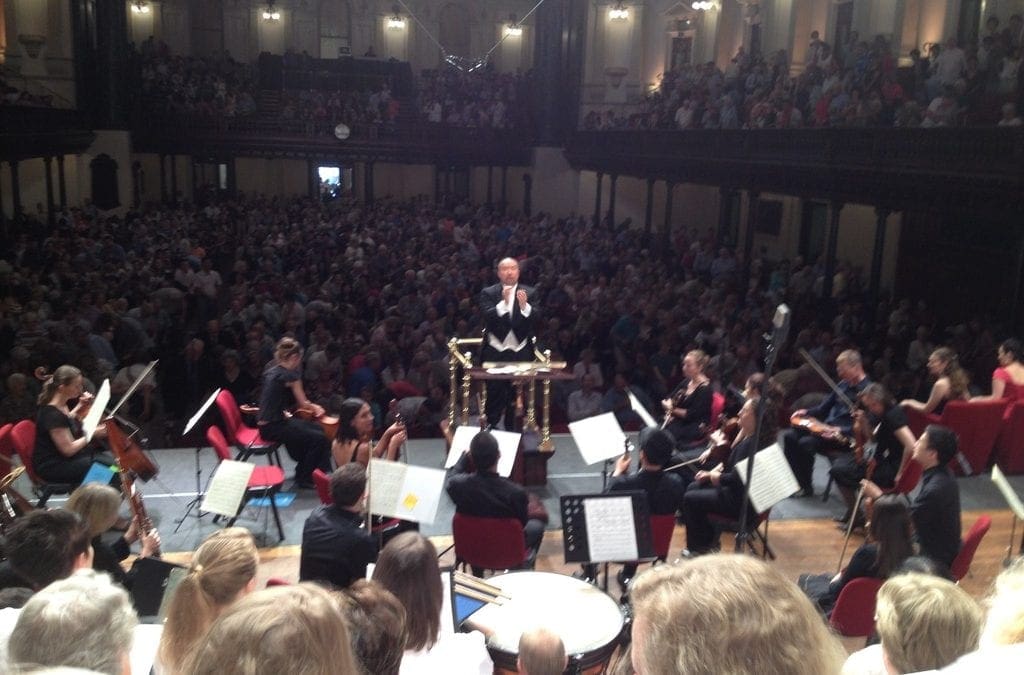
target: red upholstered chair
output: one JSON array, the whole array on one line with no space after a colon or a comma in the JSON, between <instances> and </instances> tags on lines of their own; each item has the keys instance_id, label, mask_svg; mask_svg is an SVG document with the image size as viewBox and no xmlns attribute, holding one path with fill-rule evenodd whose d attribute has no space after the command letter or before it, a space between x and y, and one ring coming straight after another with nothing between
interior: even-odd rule
<instances>
[{"instance_id":1,"label":"red upholstered chair","mask_svg":"<svg viewBox=\"0 0 1024 675\"><path fill-rule=\"evenodd\" d=\"M950 401L945 405L941 417L930 414L924 414L911 409L905 409L908 419L908 425L916 436L920 436L927 424L940 424L949 428L957 434L960 453L969 465L971 475L983 472L987 467L997 438L1003 425L1002 419L1006 404L1005 400L1000 399L992 401L969 402L965 401ZM968 475L958 458L950 462L951 468L960 475Z\"/></svg>"},{"instance_id":2,"label":"red upholstered chair","mask_svg":"<svg viewBox=\"0 0 1024 675\"><path fill-rule=\"evenodd\" d=\"M271 577L267 579L265 587L268 588L279 586L284 586L293 585L288 581L279 577Z\"/></svg>"},{"instance_id":3,"label":"red upholstered chair","mask_svg":"<svg viewBox=\"0 0 1024 675\"><path fill-rule=\"evenodd\" d=\"M853 579L844 586L837 599L829 619L830 624L840 635L848 637L866 637L874 631L877 594L883 582L879 579L862 577Z\"/></svg>"},{"instance_id":4,"label":"red upholstered chair","mask_svg":"<svg viewBox=\"0 0 1024 675\"><path fill-rule=\"evenodd\" d=\"M333 504L333 499L330 490L330 476L324 472L320 468L315 468L312 473L313 482L322 505L328 505Z\"/></svg>"},{"instance_id":5,"label":"red upholstered chair","mask_svg":"<svg viewBox=\"0 0 1024 675\"><path fill-rule=\"evenodd\" d=\"M478 517L455 513L452 525L456 561L456 565L469 566L478 577L481 570L498 570L515 569L521 567L528 554L525 544L522 525L517 518L504 518Z\"/></svg>"},{"instance_id":6,"label":"red upholstered chair","mask_svg":"<svg viewBox=\"0 0 1024 675\"><path fill-rule=\"evenodd\" d=\"M224 433L227 439L238 451L236 458L241 461L245 461L254 454L263 454L267 456L269 463L282 467L278 449L280 444L265 440L260 436L258 427L250 427L243 423L239 407L232 393L226 389L222 389L216 399L216 405L221 414L224 424Z\"/></svg>"},{"instance_id":7,"label":"red upholstered chair","mask_svg":"<svg viewBox=\"0 0 1024 675\"><path fill-rule=\"evenodd\" d=\"M960 551L951 565L951 569L954 579L958 582L966 576L981 541L992 525L992 518L986 514L979 517L972 526L964 540Z\"/></svg>"},{"instance_id":8,"label":"red upholstered chair","mask_svg":"<svg viewBox=\"0 0 1024 675\"><path fill-rule=\"evenodd\" d=\"M33 491L38 498L36 508L44 508L49 498L55 494L70 494L78 485L65 483L50 483L40 478L34 470L33 460L36 429L34 421L30 420L22 420L13 426L9 433L10 442L20 459L33 485Z\"/></svg>"},{"instance_id":9,"label":"red upholstered chair","mask_svg":"<svg viewBox=\"0 0 1024 675\"><path fill-rule=\"evenodd\" d=\"M1018 400L1012 405L1007 414L1004 415L1004 422L996 444L996 462L1005 474L1017 474L1024 473L1024 401Z\"/></svg>"},{"instance_id":10,"label":"red upholstered chair","mask_svg":"<svg viewBox=\"0 0 1024 675\"><path fill-rule=\"evenodd\" d=\"M252 474L249 479L244 497L240 503L237 513L229 519L227 525L232 527L246 504L253 498L264 497L268 498L281 541L285 538L278 510L274 497L280 490L284 481L284 471L278 466L254 466ZM206 438L217 455L219 461L230 460L231 456L227 441L218 426L210 426L206 433Z\"/></svg>"},{"instance_id":11,"label":"red upholstered chair","mask_svg":"<svg viewBox=\"0 0 1024 675\"><path fill-rule=\"evenodd\" d=\"M710 425L712 429L717 429L719 425L719 421L725 407L726 401L724 394L717 392L713 392L712 398L711 415L711 421Z\"/></svg>"},{"instance_id":12,"label":"red upholstered chair","mask_svg":"<svg viewBox=\"0 0 1024 675\"><path fill-rule=\"evenodd\" d=\"M676 518L675 514L667 514L665 515L653 515L649 516L651 528L653 548L658 560L664 562L667 558L670 551L672 538L676 522Z\"/></svg>"},{"instance_id":13,"label":"red upholstered chair","mask_svg":"<svg viewBox=\"0 0 1024 675\"><path fill-rule=\"evenodd\" d=\"M14 425L13 423L9 423L0 427L0 453L7 462L0 461L2 465L13 464L12 457L15 452L13 444L11 440L11 431Z\"/></svg>"},{"instance_id":14,"label":"red upholstered chair","mask_svg":"<svg viewBox=\"0 0 1024 675\"><path fill-rule=\"evenodd\" d=\"M923 472L922 466L915 461L911 460L908 464L896 485L891 490L884 490L888 493L893 493L906 495L913 491L919 482Z\"/></svg>"}]
</instances>

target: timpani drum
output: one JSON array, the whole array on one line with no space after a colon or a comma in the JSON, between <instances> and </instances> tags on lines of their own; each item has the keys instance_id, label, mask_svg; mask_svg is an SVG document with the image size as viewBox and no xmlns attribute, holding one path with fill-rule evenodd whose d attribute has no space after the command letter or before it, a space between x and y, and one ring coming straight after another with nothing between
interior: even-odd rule
<instances>
[{"instance_id":1,"label":"timpani drum","mask_svg":"<svg viewBox=\"0 0 1024 675\"><path fill-rule=\"evenodd\" d=\"M619 643L625 620L617 602L594 585L569 576L547 572L521 571L486 578L486 583L498 587L510 598L500 605L488 604L466 620L466 627L479 629L489 635L487 644L497 673L515 673L519 640L524 631L542 626L561 636L569 660L569 671L598 673L603 671Z\"/></svg>"}]
</instances>

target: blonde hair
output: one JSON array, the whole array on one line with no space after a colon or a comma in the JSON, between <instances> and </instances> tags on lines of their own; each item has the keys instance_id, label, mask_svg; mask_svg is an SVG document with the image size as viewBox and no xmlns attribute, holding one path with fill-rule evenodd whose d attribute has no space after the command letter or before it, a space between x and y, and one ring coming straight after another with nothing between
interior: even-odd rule
<instances>
[{"instance_id":1,"label":"blonde hair","mask_svg":"<svg viewBox=\"0 0 1024 675\"><path fill-rule=\"evenodd\" d=\"M838 673L845 659L845 650L829 630L821 616L803 592L777 570L761 560L745 555L716 554L701 557L678 565L659 565L639 575L631 592L635 618L633 626L633 665L639 675L670 673L689 675L785 673L789 675L826 675Z\"/></svg>"},{"instance_id":2,"label":"blonde hair","mask_svg":"<svg viewBox=\"0 0 1024 675\"><path fill-rule=\"evenodd\" d=\"M72 493L65 506L66 509L79 515L86 524L90 539L108 530L116 518L121 501L121 494L116 490L108 485L96 483L88 483L80 486Z\"/></svg>"},{"instance_id":3,"label":"blonde hair","mask_svg":"<svg viewBox=\"0 0 1024 675\"><path fill-rule=\"evenodd\" d=\"M187 574L178 585L170 604L158 651L159 660L174 673L223 610L235 601L243 590L255 577L258 565L258 553L251 533L244 528L232 527L213 533L196 550Z\"/></svg>"},{"instance_id":4,"label":"blonde hair","mask_svg":"<svg viewBox=\"0 0 1024 675\"><path fill-rule=\"evenodd\" d=\"M957 353L952 349L948 347L939 347L932 352L933 356L946 364L942 371L942 375L948 378L950 383L949 400L955 400L963 399L968 394L969 380L969 376L960 365Z\"/></svg>"},{"instance_id":5,"label":"blonde hair","mask_svg":"<svg viewBox=\"0 0 1024 675\"><path fill-rule=\"evenodd\" d=\"M45 381L36 402L40 405L48 404L54 395L58 387L70 384L77 378L82 376L81 370L74 366L68 365L62 365L56 369L52 375Z\"/></svg>"},{"instance_id":6,"label":"blonde hair","mask_svg":"<svg viewBox=\"0 0 1024 675\"><path fill-rule=\"evenodd\" d=\"M302 354L302 346L298 341L290 337L283 337L277 342L274 353L275 360L279 363L292 356L298 354Z\"/></svg>"},{"instance_id":7,"label":"blonde hair","mask_svg":"<svg viewBox=\"0 0 1024 675\"><path fill-rule=\"evenodd\" d=\"M1024 557L1018 557L1009 567L999 574L995 581L991 592L985 602L987 612L980 642L985 647L1015 644L1024 642Z\"/></svg>"},{"instance_id":8,"label":"blonde hair","mask_svg":"<svg viewBox=\"0 0 1024 675\"><path fill-rule=\"evenodd\" d=\"M688 352L685 356L692 356L696 364L702 373L703 373L710 361L710 359L706 352L699 349L695 349Z\"/></svg>"},{"instance_id":9,"label":"blonde hair","mask_svg":"<svg viewBox=\"0 0 1024 675\"><path fill-rule=\"evenodd\" d=\"M882 586L878 594L876 609L876 627L884 651L892 667L902 673L907 673L944 668L961 656L976 649L979 641L981 614L980 606L961 588L951 581L930 575L911 573L893 577Z\"/></svg>"},{"instance_id":10,"label":"blonde hair","mask_svg":"<svg viewBox=\"0 0 1024 675\"><path fill-rule=\"evenodd\" d=\"M279 586L255 592L228 608L190 651L180 672L184 675L277 675L284 672L293 675L330 675L360 672L353 656L346 622L337 604L328 591L314 584L301 583L294 586Z\"/></svg>"},{"instance_id":11,"label":"blonde hair","mask_svg":"<svg viewBox=\"0 0 1024 675\"><path fill-rule=\"evenodd\" d=\"M531 675L561 675L567 667L567 657L563 641L557 634L543 627L539 627L522 632L518 646L518 664L521 672Z\"/></svg>"}]
</instances>

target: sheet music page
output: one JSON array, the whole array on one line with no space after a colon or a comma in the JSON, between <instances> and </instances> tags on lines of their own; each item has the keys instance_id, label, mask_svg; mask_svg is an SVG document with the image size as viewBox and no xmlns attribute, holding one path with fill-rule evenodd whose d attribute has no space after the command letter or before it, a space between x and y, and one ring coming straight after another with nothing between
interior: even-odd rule
<instances>
[{"instance_id":1,"label":"sheet music page","mask_svg":"<svg viewBox=\"0 0 1024 675\"><path fill-rule=\"evenodd\" d=\"M569 428L574 441L580 453L586 464L591 465L620 456L624 450L624 442L626 438L613 413L609 412L569 423Z\"/></svg>"},{"instance_id":2,"label":"sheet music page","mask_svg":"<svg viewBox=\"0 0 1024 675\"><path fill-rule=\"evenodd\" d=\"M416 466L379 459L371 459L370 476L370 509L373 514L400 518L421 523L433 523L439 503L445 480L444 470Z\"/></svg>"},{"instance_id":3,"label":"sheet music page","mask_svg":"<svg viewBox=\"0 0 1024 675\"><path fill-rule=\"evenodd\" d=\"M214 513L229 517L234 516L237 512L248 486L248 482L255 467L250 463L231 460L223 460L217 467L212 477L207 491L200 507L201 511Z\"/></svg>"},{"instance_id":4,"label":"sheet music page","mask_svg":"<svg viewBox=\"0 0 1024 675\"><path fill-rule=\"evenodd\" d=\"M756 453L753 470L752 483L750 487L750 500L755 512L762 513L777 503L789 497L800 488L779 443L776 443ZM748 459L737 463L735 467L742 481L746 481Z\"/></svg>"},{"instance_id":5,"label":"sheet music page","mask_svg":"<svg viewBox=\"0 0 1024 675\"><path fill-rule=\"evenodd\" d=\"M518 433L500 430L491 430L490 432L498 442L500 454L496 472L501 476L506 478L510 476L517 456L522 434ZM468 452L472 440L480 431L479 427L468 425L460 425L455 432L450 450L443 468L448 469L456 464L464 452Z\"/></svg>"},{"instance_id":6,"label":"sheet music page","mask_svg":"<svg viewBox=\"0 0 1024 675\"><path fill-rule=\"evenodd\" d=\"M101 417L104 415L111 396L109 380L105 379L96 395L91 408L82 423L85 436L88 442L91 440L99 424Z\"/></svg>"},{"instance_id":7,"label":"sheet music page","mask_svg":"<svg viewBox=\"0 0 1024 675\"><path fill-rule=\"evenodd\" d=\"M595 562L636 560L639 556L634 522L632 497L627 496L592 498L584 500L584 513L586 525L590 561Z\"/></svg>"},{"instance_id":8,"label":"sheet music page","mask_svg":"<svg viewBox=\"0 0 1024 675\"><path fill-rule=\"evenodd\" d=\"M1008 505L1018 519L1024 521L1024 504L1008 482L1005 476L998 465L994 465L992 470L991 479L1003 496Z\"/></svg>"},{"instance_id":9,"label":"sheet music page","mask_svg":"<svg viewBox=\"0 0 1024 675\"><path fill-rule=\"evenodd\" d=\"M222 389L217 388L199 409L188 421L181 435L186 435L195 425L213 403Z\"/></svg>"},{"instance_id":10,"label":"sheet music page","mask_svg":"<svg viewBox=\"0 0 1024 675\"><path fill-rule=\"evenodd\" d=\"M655 421L643 404L639 400L631 390L628 394L631 409L639 415L647 427L660 427L659 423Z\"/></svg>"}]
</instances>

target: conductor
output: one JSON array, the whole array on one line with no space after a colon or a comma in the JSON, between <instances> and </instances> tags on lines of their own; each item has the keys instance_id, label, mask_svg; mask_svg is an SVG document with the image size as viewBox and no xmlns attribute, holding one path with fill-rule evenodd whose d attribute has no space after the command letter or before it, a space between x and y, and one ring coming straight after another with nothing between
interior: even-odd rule
<instances>
[{"instance_id":1,"label":"conductor","mask_svg":"<svg viewBox=\"0 0 1024 675\"><path fill-rule=\"evenodd\" d=\"M483 362L502 362L533 361L532 344L534 323L539 309L530 302L534 293L533 288L519 284L520 267L518 261L513 258L504 258L498 263L497 272L499 283L484 288L479 294L479 305L484 318L485 332L482 353ZM485 413L488 425L495 427L504 413L506 430L514 426L514 402L513 389L510 381L488 380Z\"/></svg>"}]
</instances>

